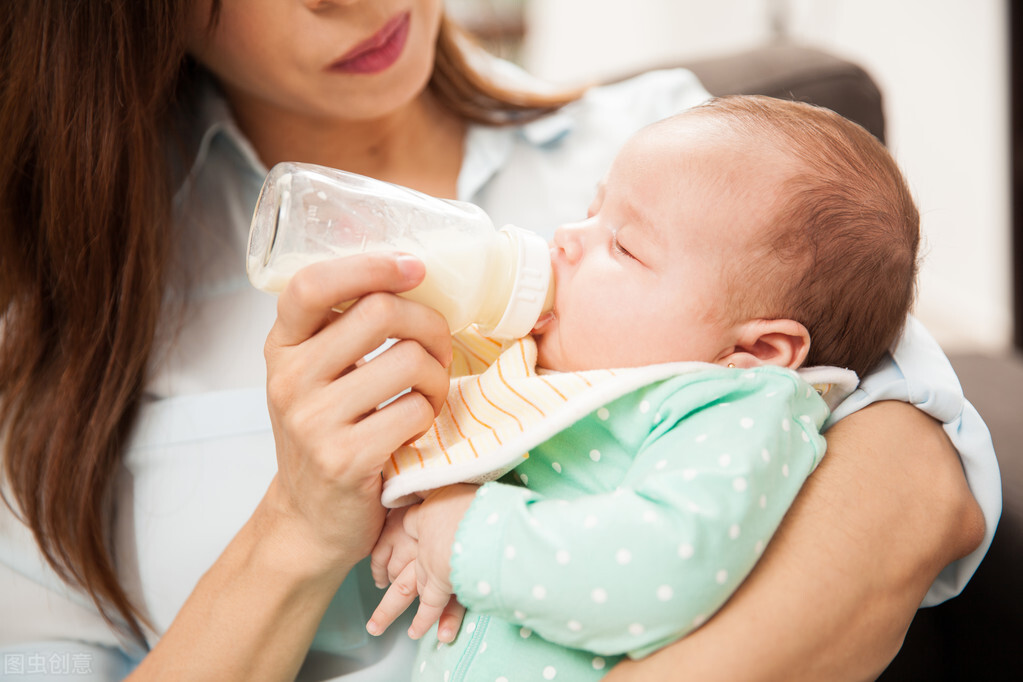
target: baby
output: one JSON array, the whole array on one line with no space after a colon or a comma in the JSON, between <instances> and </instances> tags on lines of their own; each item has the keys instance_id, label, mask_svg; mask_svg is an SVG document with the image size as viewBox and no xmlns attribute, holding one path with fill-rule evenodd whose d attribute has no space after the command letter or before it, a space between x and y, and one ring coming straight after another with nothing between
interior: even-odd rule
<instances>
[{"instance_id":1,"label":"baby","mask_svg":"<svg viewBox=\"0 0 1023 682\"><path fill-rule=\"evenodd\" d=\"M876 365L899 334L914 297L919 216L897 166L884 147L865 130L825 109L762 97L723 97L637 132L616 157L584 221L557 229L551 250L556 284L555 313L538 324L531 336L500 348L477 335L458 340L467 376L454 380L448 401L433 431L395 455L385 474L385 502L394 504L423 493L422 504L392 511L373 556L374 577L392 584L367 627L377 635L419 595L421 604L409 634L425 638L416 666L425 679L597 679L622 656L641 657L699 627L730 596L753 567L800 487L825 452L821 432L832 408ZM430 630L453 594L468 609L459 633ZM513 474L480 487L453 481L491 479L514 467Z\"/></svg>"}]
</instances>

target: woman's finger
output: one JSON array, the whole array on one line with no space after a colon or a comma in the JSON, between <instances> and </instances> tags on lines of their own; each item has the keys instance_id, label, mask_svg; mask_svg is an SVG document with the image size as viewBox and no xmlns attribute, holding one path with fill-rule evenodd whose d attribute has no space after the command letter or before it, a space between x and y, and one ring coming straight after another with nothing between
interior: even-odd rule
<instances>
[{"instance_id":1,"label":"woman's finger","mask_svg":"<svg viewBox=\"0 0 1023 682\"><path fill-rule=\"evenodd\" d=\"M358 300L347 310L333 319L302 345L308 363L305 369L310 376L322 382L330 381L340 376L360 359L378 349L389 339L404 339L416 341L443 366L448 366L451 358L451 340L448 325L439 313L421 304L388 293L370 293Z\"/></svg>"},{"instance_id":2,"label":"woman's finger","mask_svg":"<svg viewBox=\"0 0 1023 682\"><path fill-rule=\"evenodd\" d=\"M434 414L438 413L446 398L450 384L450 377L446 369L416 341L404 340L396 343L379 355L333 383L325 392L326 400L337 400L339 406L344 400L349 403L358 415L366 413L408 389L422 394L431 404Z\"/></svg>"},{"instance_id":3,"label":"woman's finger","mask_svg":"<svg viewBox=\"0 0 1023 682\"><path fill-rule=\"evenodd\" d=\"M278 317L267 341L276 346L290 346L299 344L311 337L333 318L331 309L345 302L360 298L372 292L400 292L409 290L418 284L425 275L425 267L421 261L410 255L380 252L370 253L311 264L295 274L278 298Z\"/></svg>"}]
</instances>

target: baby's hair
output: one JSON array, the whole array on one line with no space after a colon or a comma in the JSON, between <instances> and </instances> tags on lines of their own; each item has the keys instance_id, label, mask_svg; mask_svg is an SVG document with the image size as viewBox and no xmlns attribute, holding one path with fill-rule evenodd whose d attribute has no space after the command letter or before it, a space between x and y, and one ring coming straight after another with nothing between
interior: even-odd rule
<instances>
[{"instance_id":1,"label":"baby's hair","mask_svg":"<svg viewBox=\"0 0 1023 682\"><path fill-rule=\"evenodd\" d=\"M849 368L863 376L876 366L900 335L915 295L920 216L899 167L885 147L864 128L823 107L759 96L734 96L715 99L683 115L710 115L729 124L730 129L749 137L751 145L770 144L791 161L795 170L784 183L773 207L774 227L767 231L766 258L757 258L740 274L748 286L732 288L740 292L737 306L749 312L769 298L767 310L758 310L758 317L791 318L803 324L809 332L812 344L804 365L831 365Z\"/></svg>"}]
</instances>

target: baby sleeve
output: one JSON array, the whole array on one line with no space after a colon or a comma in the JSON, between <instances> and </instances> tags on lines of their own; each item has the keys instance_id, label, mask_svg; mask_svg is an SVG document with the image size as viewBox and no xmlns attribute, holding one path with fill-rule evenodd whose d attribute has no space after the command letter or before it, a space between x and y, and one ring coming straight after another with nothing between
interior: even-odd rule
<instances>
[{"instance_id":1,"label":"baby sleeve","mask_svg":"<svg viewBox=\"0 0 1023 682\"><path fill-rule=\"evenodd\" d=\"M818 430L828 411L813 389L789 371L765 371L708 370L696 380L669 381L650 391L633 392L601 409L541 447L550 457L530 456L529 489L501 483L484 485L460 526L452 562L452 579L457 596L467 607L525 626L553 643L608 655L626 653L637 658L681 637L707 620L727 599L753 567L801 485L819 461L825 446ZM575 485L558 484L571 478Z\"/></svg>"}]
</instances>

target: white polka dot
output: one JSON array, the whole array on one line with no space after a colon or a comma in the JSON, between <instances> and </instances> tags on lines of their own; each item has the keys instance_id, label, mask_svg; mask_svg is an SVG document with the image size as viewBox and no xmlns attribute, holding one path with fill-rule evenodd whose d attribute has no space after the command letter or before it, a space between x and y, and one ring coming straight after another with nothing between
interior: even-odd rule
<instances>
[{"instance_id":1,"label":"white polka dot","mask_svg":"<svg viewBox=\"0 0 1023 682\"><path fill-rule=\"evenodd\" d=\"M532 588L532 594L535 599L540 600L544 600L547 594L545 587L541 585L537 585Z\"/></svg>"},{"instance_id":2,"label":"white polka dot","mask_svg":"<svg viewBox=\"0 0 1023 682\"><path fill-rule=\"evenodd\" d=\"M618 564L623 565L630 563L632 558L631 552L627 549L623 548L617 551L616 556L616 560Z\"/></svg>"},{"instance_id":3,"label":"white polka dot","mask_svg":"<svg viewBox=\"0 0 1023 682\"><path fill-rule=\"evenodd\" d=\"M743 477L736 477L732 482L733 487L735 491L740 492L744 492L747 488L747 480Z\"/></svg>"},{"instance_id":4,"label":"white polka dot","mask_svg":"<svg viewBox=\"0 0 1023 682\"><path fill-rule=\"evenodd\" d=\"M771 455L768 449L764 448L763 450L762 448L761 456L764 462L766 463L770 462L771 458Z\"/></svg>"},{"instance_id":5,"label":"white polka dot","mask_svg":"<svg viewBox=\"0 0 1023 682\"><path fill-rule=\"evenodd\" d=\"M765 547L764 541L760 540L755 543L754 550L757 555L761 554Z\"/></svg>"},{"instance_id":6,"label":"white polka dot","mask_svg":"<svg viewBox=\"0 0 1023 682\"><path fill-rule=\"evenodd\" d=\"M728 578L728 574L726 570L722 569L716 573L715 579L718 584L724 584Z\"/></svg>"},{"instance_id":7,"label":"white polka dot","mask_svg":"<svg viewBox=\"0 0 1023 682\"><path fill-rule=\"evenodd\" d=\"M508 682L508 678L501 676L494 681L496 682Z\"/></svg>"},{"instance_id":8,"label":"white polka dot","mask_svg":"<svg viewBox=\"0 0 1023 682\"><path fill-rule=\"evenodd\" d=\"M754 425L754 419L747 417L740 419L740 426L744 429L751 429Z\"/></svg>"},{"instance_id":9,"label":"white polka dot","mask_svg":"<svg viewBox=\"0 0 1023 682\"><path fill-rule=\"evenodd\" d=\"M643 625L638 623L632 623L628 629L630 634L634 636L638 636L642 635L645 629Z\"/></svg>"},{"instance_id":10,"label":"white polka dot","mask_svg":"<svg viewBox=\"0 0 1023 682\"><path fill-rule=\"evenodd\" d=\"M733 524L729 529L729 537L734 540L740 536L741 532L740 526L737 524Z\"/></svg>"},{"instance_id":11,"label":"white polka dot","mask_svg":"<svg viewBox=\"0 0 1023 682\"><path fill-rule=\"evenodd\" d=\"M592 667L596 670L600 670L604 668L606 663L604 658L597 656L592 659Z\"/></svg>"},{"instance_id":12,"label":"white polka dot","mask_svg":"<svg viewBox=\"0 0 1023 682\"><path fill-rule=\"evenodd\" d=\"M602 604L606 602L608 597L606 589L601 588L595 588L591 593L591 598L595 603Z\"/></svg>"},{"instance_id":13,"label":"white polka dot","mask_svg":"<svg viewBox=\"0 0 1023 682\"><path fill-rule=\"evenodd\" d=\"M445 670L443 677L444 681L447 682L450 680L450 670Z\"/></svg>"},{"instance_id":14,"label":"white polka dot","mask_svg":"<svg viewBox=\"0 0 1023 682\"><path fill-rule=\"evenodd\" d=\"M660 517L658 513L652 510L645 510L642 516L642 520L647 523L655 523L659 521Z\"/></svg>"},{"instance_id":15,"label":"white polka dot","mask_svg":"<svg viewBox=\"0 0 1023 682\"><path fill-rule=\"evenodd\" d=\"M477 590L480 595L487 595L491 592L491 587L488 582L480 581L477 585Z\"/></svg>"},{"instance_id":16,"label":"white polka dot","mask_svg":"<svg viewBox=\"0 0 1023 682\"><path fill-rule=\"evenodd\" d=\"M519 632L520 637L524 639L529 638L532 634L532 630L527 627L522 627Z\"/></svg>"},{"instance_id":17,"label":"white polka dot","mask_svg":"<svg viewBox=\"0 0 1023 682\"><path fill-rule=\"evenodd\" d=\"M639 405L639 411L644 414L648 412L650 408L649 402L643 399Z\"/></svg>"},{"instance_id":18,"label":"white polka dot","mask_svg":"<svg viewBox=\"0 0 1023 682\"><path fill-rule=\"evenodd\" d=\"M789 475L789 468L787 464L784 464L782 468L782 473L784 477L788 477Z\"/></svg>"},{"instance_id":19,"label":"white polka dot","mask_svg":"<svg viewBox=\"0 0 1023 682\"><path fill-rule=\"evenodd\" d=\"M692 545L685 543L679 545L678 550L678 556L684 559L688 559L692 557L694 553L694 549Z\"/></svg>"},{"instance_id":20,"label":"white polka dot","mask_svg":"<svg viewBox=\"0 0 1023 682\"><path fill-rule=\"evenodd\" d=\"M687 509L692 513L697 513L697 514L701 512L701 508L695 502L690 500L691 501L687 501Z\"/></svg>"},{"instance_id":21,"label":"white polka dot","mask_svg":"<svg viewBox=\"0 0 1023 682\"><path fill-rule=\"evenodd\" d=\"M700 434L695 438L695 442L700 443L700 442L704 442L708 438L708 434Z\"/></svg>"},{"instance_id":22,"label":"white polka dot","mask_svg":"<svg viewBox=\"0 0 1023 682\"><path fill-rule=\"evenodd\" d=\"M682 471L682 476L684 480L689 481L693 480L697 475L698 473L696 469L686 469Z\"/></svg>"},{"instance_id":23,"label":"white polka dot","mask_svg":"<svg viewBox=\"0 0 1023 682\"><path fill-rule=\"evenodd\" d=\"M759 504L762 509L766 509L767 504L767 500L766 495L762 495L759 499Z\"/></svg>"},{"instance_id":24,"label":"white polka dot","mask_svg":"<svg viewBox=\"0 0 1023 682\"><path fill-rule=\"evenodd\" d=\"M513 614L516 620L523 620L526 618L526 614L523 611L519 610L514 610Z\"/></svg>"},{"instance_id":25,"label":"white polka dot","mask_svg":"<svg viewBox=\"0 0 1023 682\"><path fill-rule=\"evenodd\" d=\"M582 625L579 621L575 620L570 620L567 624L568 629L574 632L578 632L582 630Z\"/></svg>"},{"instance_id":26,"label":"white polka dot","mask_svg":"<svg viewBox=\"0 0 1023 682\"><path fill-rule=\"evenodd\" d=\"M811 424L813 420L812 419L809 415L803 414L805 415L800 415L799 419L803 422L807 424Z\"/></svg>"},{"instance_id":27,"label":"white polka dot","mask_svg":"<svg viewBox=\"0 0 1023 682\"><path fill-rule=\"evenodd\" d=\"M658 600L663 601L668 601L672 599L673 595L673 590L671 586L667 585L663 585L658 588L656 593Z\"/></svg>"},{"instance_id":28,"label":"white polka dot","mask_svg":"<svg viewBox=\"0 0 1023 682\"><path fill-rule=\"evenodd\" d=\"M743 373L742 378L746 380L751 380L757 377L754 372L748 372L744 374Z\"/></svg>"},{"instance_id":29,"label":"white polka dot","mask_svg":"<svg viewBox=\"0 0 1023 682\"><path fill-rule=\"evenodd\" d=\"M524 485L528 485L528 475L524 474L520 474L520 479L523 484Z\"/></svg>"},{"instance_id":30,"label":"white polka dot","mask_svg":"<svg viewBox=\"0 0 1023 682\"><path fill-rule=\"evenodd\" d=\"M571 558L570 554L567 550L561 549L556 552L555 559L557 563L561 565L565 565L569 563Z\"/></svg>"},{"instance_id":31,"label":"white polka dot","mask_svg":"<svg viewBox=\"0 0 1023 682\"><path fill-rule=\"evenodd\" d=\"M723 454L718 457L718 462L719 466L724 467L728 467L731 461L730 454Z\"/></svg>"},{"instance_id":32,"label":"white polka dot","mask_svg":"<svg viewBox=\"0 0 1023 682\"><path fill-rule=\"evenodd\" d=\"M768 398L771 398L776 396L777 394L778 396L778 391L772 391L766 394L767 399Z\"/></svg>"},{"instance_id":33,"label":"white polka dot","mask_svg":"<svg viewBox=\"0 0 1023 682\"><path fill-rule=\"evenodd\" d=\"M516 555L516 550L514 546L509 545L505 547L504 556L508 559L514 559Z\"/></svg>"},{"instance_id":34,"label":"white polka dot","mask_svg":"<svg viewBox=\"0 0 1023 682\"><path fill-rule=\"evenodd\" d=\"M492 525L498 522L499 518L500 518L498 512L493 512L486 518L486 523Z\"/></svg>"},{"instance_id":35,"label":"white polka dot","mask_svg":"<svg viewBox=\"0 0 1023 682\"><path fill-rule=\"evenodd\" d=\"M551 465L552 469L559 474L562 473L562 467L559 462L553 462Z\"/></svg>"},{"instance_id":36,"label":"white polka dot","mask_svg":"<svg viewBox=\"0 0 1023 682\"><path fill-rule=\"evenodd\" d=\"M662 470L666 468L668 464L668 461L662 459L657 462L655 466L656 470Z\"/></svg>"},{"instance_id":37,"label":"white polka dot","mask_svg":"<svg viewBox=\"0 0 1023 682\"><path fill-rule=\"evenodd\" d=\"M487 648L487 643L483 642L479 650L480 655L481 654L485 652Z\"/></svg>"},{"instance_id":38,"label":"white polka dot","mask_svg":"<svg viewBox=\"0 0 1023 682\"><path fill-rule=\"evenodd\" d=\"M461 543L459 542L455 542L452 547L452 550L454 554L461 554L463 549Z\"/></svg>"},{"instance_id":39,"label":"white polka dot","mask_svg":"<svg viewBox=\"0 0 1023 682\"><path fill-rule=\"evenodd\" d=\"M699 627L705 623L707 619L707 615L701 614L695 617L692 623L693 627Z\"/></svg>"},{"instance_id":40,"label":"white polka dot","mask_svg":"<svg viewBox=\"0 0 1023 682\"><path fill-rule=\"evenodd\" d=\"M596 462L601 459L601 454L599 450L594 449L590 451L589 456L592 461Z\"/></svg>"},{"instance_id":41,"label":"white polka dot","mask_svg":"<svg viewBox=\"0 0 1023 682\"><path fill-rule=\"evenodd\" d=\"M805 431L801 433L802 440L805 442L809 442L810 439L808 434Z\"/></svg>"},{"instance_id":42,"label":"white polka dot","mask_svg":"<svg viewBox=\"0 0 1023 682\"><path fill-rule=\"evenodd\" d=\"M466 630L467 634L471 634L476 628L476 622L471 622L466 625Z\"/></svg>"},{"instance_id":43,"label":"white polka dot","mask_svg":"<svg viewBox=\"0 0 1023 682\"><path fill-rule=\"evenodd\" d=\"M443 642L438 641L436 645L436 650L438 650L438 651L443 647L445 646Z\"/></svg>"},{"instance_id":44,"label":"white polka dot","mask_svg":"<svg viewBox=\"0 0 1023 682\"><path fill-rule=\"evenodd\" d=\"M479 496L483 496L489 493L490 489L487 485L483 485L485 486L480 487L475 495Z\"/></svg>"},{"instance_id":45,"label":"white polka dot","mask_svg":"<svg viewBox=\"0 0 1023 682\"><path fill-rule=\"evenodd\" d=\"M600 420L605 421L609 419L610 414L607 408L602 407L597 410L597 415Z\"/></svg>"},{"instance_id":46,"label":"white polka dot","mask_svg":"<svg viewBox=\"0 0 1023 682\"><path fill-rule=\"evenodd\" d=\"M805 396L808 398L812 395L813 391L813 387L808 386L806 392Z\"/></svg>"},{"instance_id":47,"label":"white polka dot","mask_svg":"<svg viewBox=\"0 0 1023 682\"><path fill-rule=\"evenodd\" d=\"M419 671L422 673L425 669L426 665L426 660L422 661L419 667Z\"/></svg>"},{"instance_id":48,"label":"white polka dot","mask_svg":"<svg viewBox=\"0 0 1023 682\"><path fill-rule=\"evenodd\" d=\"M545 680L552 680L556 677L557 673L556 669L552 666L546 666L543 670L542 674Z\"/></svg>"},{"instance_id":49,"label":"white polka dot","mask_svg":"<svg viewBox=\"0 0 1023 682\"><path fill-rule=\"evenodd\" d=\"M784 431L788 432L790 430L791 426L790 422L788 418L783 419L783 420L781 425L783 430Z\"/></svg>"},{"instance_id":50,"label":"white polka dot","mask_svg":"<svg viewBox=\"0 0 1023 682\"><path fill-rule=\"evenodd\" d=\"M593 528L597 526L599 522L597 517L594 515L589 515L584 518L583 525L586 528Z\"/></svg>"}]
</instances>

